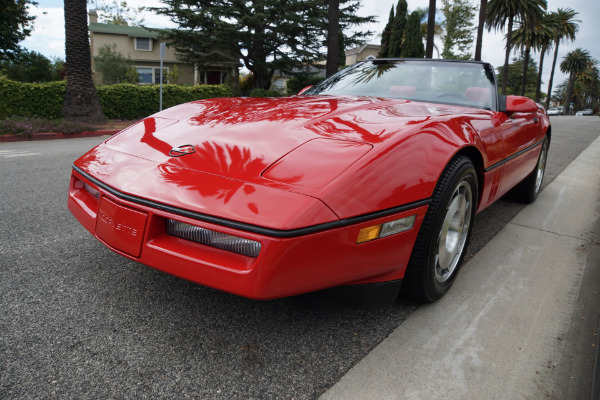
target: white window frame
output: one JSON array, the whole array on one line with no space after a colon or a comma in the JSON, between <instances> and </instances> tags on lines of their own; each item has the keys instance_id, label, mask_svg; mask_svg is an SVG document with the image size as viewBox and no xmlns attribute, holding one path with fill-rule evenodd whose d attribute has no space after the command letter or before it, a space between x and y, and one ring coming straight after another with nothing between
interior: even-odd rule
<instances>
[{"instance_id":1,"label":"white window frame","mask_svg":"<svg viewBox=\"0 0 600 400\"><path fill-rule=\"evenodd\" d=\"M149 52L153 50L153 40L152 38L134 37L134 50L139 51L147 51ZM149 49L144 49L138 48L138 39L147 39L149 42Z\"/></svg>"},{"instance_id":2,"label":"white window frame","mask_svg":"<svg viewBox=\"0 0 600 400\"><path fill-rule=\"evenodd\" d=\"M156 70L159 70L159 74L160 72L160 66L137 65L136 65L133 67L137 70L139 68L151 69L152 71L152 82L150 83L146 83L138 82L139 85L155 85L156 79L160 79L160 77L156 75ZM165 70L167 75L170 71L170 67L163 66L163 70ZM167 84L168 82L168 77L167 79ZM165 74L165 72L162 73Z\"/></svg>"}]
</instances>

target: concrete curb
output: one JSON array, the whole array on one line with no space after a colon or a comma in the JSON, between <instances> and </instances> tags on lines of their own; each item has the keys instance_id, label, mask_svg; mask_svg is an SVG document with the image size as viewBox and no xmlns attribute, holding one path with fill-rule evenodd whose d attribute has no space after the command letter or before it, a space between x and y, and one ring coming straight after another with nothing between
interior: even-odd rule
<instances>
[{"instance_id":1,"label":"concrete curb","mask_svg":"<svg viewBox=\"0 0 600 400\"><path fill-rule=\"evenodd\" d=\"M95 137L108 135L112 135L120 131L120 129L115 129L113 130L109 130L87 131L71 134L57 133L53 132L35 133L30 136L24 135L0 135L0 143L5 142L32 141L61 139L80 138Z\"/></svg>"},{"instance_id":2,"label":"concrete curb","mask_svg":"<svg viewBox=\"0 0 600 400\"><path fill-rule=\"evenodd\" d=\"M594 370L592 378L592 389L591 394L592 392L591 400L600 400L600 365L599 367L600 359L600 323L598 323L596 333L597 334L596 353L594 364Z\"/></svg>"}]
</instances>

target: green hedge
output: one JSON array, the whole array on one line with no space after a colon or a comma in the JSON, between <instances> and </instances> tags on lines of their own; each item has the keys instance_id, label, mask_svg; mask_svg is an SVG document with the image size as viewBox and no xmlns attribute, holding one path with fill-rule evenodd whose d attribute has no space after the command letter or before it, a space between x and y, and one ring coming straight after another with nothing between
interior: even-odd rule
<instances>
[{"instance_id":1,"label":"green hedge","mask_svg":"<svg viewBox=\"0 0 600 400\"><path fill-rule=\"evenodd\" d=\"M62 115L62 106L66 83L65 81L42 83L25 83L13 81L0 77L0 118L4 119L8 116L13 116L44 117L52 119L59 119Z\"/></svg>"},{"instance_id":2,"label":"green hedge","mask_svg":"<svg viewBox=\"0 0 600 400\"><path fill-rule=\"evenodd\" d=\"M13 81L0 77L0 118L11 116L46 117L52 119L60 119L62 115L62 108L66 82L34 83L23 83ZM129 84L116 84L118 85L102 86L97 88L99 99L106 117L110 119L136 119L145 117L159 111L159 85L144 86ZM163 86L163 109L186 102L211 98L232 96L231 89L225 85L213 85L180 86L169 84Z\"/></svg>"},{"instance_id":3,"label":"green hedge","mask_svg":"<svg viewBox=\"0 0 600 400\"><path fill-rule=\"evenodd\" d=\"M145 117L159 111L159 85L144 86L129 84L117 84L115 85L97 87L99 99L106 117L110 119L135 119ZM208 85L180 86L171 84L163 85L163 109L187 102L204 99L220 97L228 97L232 96L231 90L228 86L222 85Z\"/></svg>"}]
</instances>

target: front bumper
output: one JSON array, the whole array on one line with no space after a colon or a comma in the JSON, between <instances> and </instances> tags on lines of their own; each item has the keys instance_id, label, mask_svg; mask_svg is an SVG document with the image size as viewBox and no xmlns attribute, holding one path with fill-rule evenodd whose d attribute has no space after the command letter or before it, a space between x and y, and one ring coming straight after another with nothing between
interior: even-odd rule
<instances>
[{"instance_id":1,"label":"front bumper","mask_svg":"<svg viewBox=\"0 0 600 400\"><path fill-rule=\"evenodd\" d=\"M207 286L246 297L257 299L268 299L288 296L346 284L374 283L402 279L420 226L428 206L422 205L372 219L358 218L359 222L341 226L324 224L322 228L291 231L277 236L266 234L258 227L254 232L212 222L204 221L174 212L167 207L153 207L142 201L117 196L74 170L71 177L68 204L69 210L90 233L112 250L126 257L170 274ZM262 247L258 257L249 257L168 235L166 231L167 218L260 242ZM356 245L358 233L362 228L417 214L413 230Z\"/></svg>"}]
</instances>

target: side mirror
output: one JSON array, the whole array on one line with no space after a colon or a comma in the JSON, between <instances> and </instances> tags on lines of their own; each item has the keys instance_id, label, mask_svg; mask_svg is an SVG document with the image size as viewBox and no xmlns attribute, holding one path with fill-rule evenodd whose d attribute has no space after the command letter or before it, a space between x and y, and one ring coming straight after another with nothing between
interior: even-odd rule
<instances>
[{"instance_id":1,"label":"side mirror","mask_svg":"<svg viewBox=\"0 0 600 400\"><path fill-rule=\"evenodd\" d=\"M307 86L302 89L298 92L298 95L300 95L307 91L308 90L314 86L312 85L308 85L310 86Z\"/></svg>"},{"instance_id":2,"label":"side mirror","mask_svg":"<svg viewBox=\"0 0 600 400\"><path fill-rule=\"evenodd\" d=\"M510 95L506 97L506 112L511 113L518 112L522 112L526 113L531 112L536 112L538 109L538 105L532 100L526 97Z\"/></svg>"}]
</instances>

